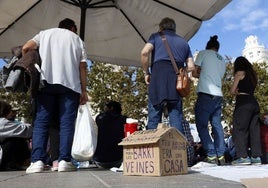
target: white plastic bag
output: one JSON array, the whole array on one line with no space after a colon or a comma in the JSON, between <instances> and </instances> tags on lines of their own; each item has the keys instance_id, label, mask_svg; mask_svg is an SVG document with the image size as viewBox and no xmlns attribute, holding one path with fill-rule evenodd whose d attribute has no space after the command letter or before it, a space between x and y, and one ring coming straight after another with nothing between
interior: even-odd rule
<instances>
[{"instance_id":1,"label":"white plastic bag","mask_svg":"<svg viewBox=\"0 0 268 188\"><path fill-rule=\"evenodd\" d=\"M75 130L71 154L74 159L78 161L86 161L90 160L93 156L96 149L97 143L97 137L98 131L97 126L90 113L89 107L89 103L84 105L80 105L78 110L77 117L75 125Z\"/></svg>"},{"instance_id":2,"label":"white plastic bag","mask_svg":"<svg viewBox=\"0 0 268 188\"><path fill-rule=\"evenodd\" d=\"M3 151L1 147L1 144L0 147L0 166L2 161L3 155Z\"/></svg>"}]
</instances>

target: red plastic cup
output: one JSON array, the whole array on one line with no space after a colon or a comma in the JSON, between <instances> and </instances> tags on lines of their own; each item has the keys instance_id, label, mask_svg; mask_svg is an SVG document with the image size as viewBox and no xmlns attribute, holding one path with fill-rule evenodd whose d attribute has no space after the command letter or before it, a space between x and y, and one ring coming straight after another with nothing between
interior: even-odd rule
<instances>
[{"instance_id":1,"label":"red plastic cup","mask_svg":"<svg viewBox=\"0 0 268 188\"><path fill-rule=\"evenodd\" d=\"M127 123L125 124L124 125L124 129L125 137L129 136L129 135L138 130L138 124L136 123Z\"/></svg>"}]
</instances>

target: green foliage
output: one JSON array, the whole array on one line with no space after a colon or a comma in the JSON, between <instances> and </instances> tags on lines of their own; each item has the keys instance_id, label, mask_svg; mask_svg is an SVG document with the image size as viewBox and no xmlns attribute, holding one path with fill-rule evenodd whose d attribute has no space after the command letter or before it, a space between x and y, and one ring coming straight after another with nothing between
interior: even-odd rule
<instances>
[{"instance_id":1,"label":"green foliage","mask_svg":"<svg viewBox=\"0 0 268 188\"><path fill-rule=\"evenodd\" d=\"M88 81L89 96L91 97L92 107L96 112L103 111L106 102L113 100L120 102L122 105L122 114L132 118L140 120L144 120L147 116L147 112L143 111L146 109L147 101L147 86L146 86L141 68L133 67L118 67L111 65L97 62L93 62L88 75Z\"/></svg>"},{"instance_id":2,"label":"green foliage","mask_svg":"<svg viewBox=\"0 0 268 188\"><path fill-rule=\"evenodd\" d=\"M231 95L230 90L231 87L233 83L233 64L231 63L229 63L226 68L226 71L224 77L222 81L223 101L222 116L222 121L228 125L231 125L232 123L232 118L234 109L235 101L235 97Z\"/></svg>"},{"instance_id":3,"label":"green foliage","mask_svg":"<svg viewBox=\"0 0 268 188\"><path fill-rule=\"evenodd\" d=\"M260 107L261 114L267 113L268 111L268 73L267 75L268 68L268 64L264 62L262 63L258 63L260 64L255 63L254 62L253 67L256 72L258 76L258 84L256 90L255 95L259 103Z\"/></svg>"},{"instance_id":4,"label":"green foliage","mask_svg":"<svg viewBox=\"0 0 268 188\"><path fill-rule=\"evenodd\" d=\"M187 119L190 123L194 123L195 122L194 109L195 104L197 97L196 88L197 80L193 78L192 79L191 87L191 91L190 95L184 98L183 99L183 111L185 119Z\"/></svg>"},{"instance_id":5,"label":"green foliage","mask_svg":"<svg viewBox=\"0 0 268 188\"><path fill-rule=\"evenodd\" d=\"M17 108L18 109L17 114L17 118L20 120L24 120L27 122L31 123L32 121L32 112L31 101L29 93L23 93L11 92L7 92L3 87L2 77L2 73L3 69L1 67L0 72L0 100L3 100L9 103L13 108Z\"/></svg>"},{"instance_id":6,"label":"green foliage","mask_svg":"<svg viewBox=\"0 0 268 188\"><path fill-rule=\"evenodd\" d=\"M31 123L32 121L32 108L29 94L27 93L21 93L7 92L5 89L1 88L0 91L0 100L3 100L9 103L13 108L17 108L18 109L17 114L17 118L22 121L22 117L26 122Z\"/></svg>"},{"instance_id":7,"label":"green foliage","mask_svg":"<svg viewBox=\"0 0 268 188\"><path fill-rule=\"evenodd\" d=\"M122 105L122 113L126 116L140 120L142 122L146 122L147 116L148 115L147 108L148 97L147 86L144 81L144 76L141 68L133 67L124 67L126 66L119 67L107 64L97 62L93 62L88 75L88 85L89 95L91 98L92 107L96 113L103 111L106 102L113 100L120 102ZM10 103L13 107L18 108L18 118L24 117L28 123L32 121L31 106L30 96L26 93L17 93L7 92L2 88L0 86L0 98ZM224 97L222 113L222 119L227 125L232 126L232 118L235 102L235 98L229 93L233 80L233 64L229 63L227 67L225 75L223 79L223 84L222 88ZM268 63L257 64L256 62L253 66L258 76L259 80L255 95L260 105L261 114L268 112L268 76L267 72L268 68ZM186 119L192 123L195 123L194 106L197 98L196 91L196 85L197 81L193 80L191 87L191 93L188 97L183 99L183 109Z\"/></svg>"}]
</instances>

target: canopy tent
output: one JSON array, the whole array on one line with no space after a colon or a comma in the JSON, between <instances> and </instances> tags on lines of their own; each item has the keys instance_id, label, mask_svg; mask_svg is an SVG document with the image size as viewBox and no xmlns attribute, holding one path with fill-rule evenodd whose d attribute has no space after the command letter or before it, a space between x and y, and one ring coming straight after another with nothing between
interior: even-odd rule
<instances>
[{"instance_id":1,"label":"canopy tent","mask_svg":"<svg viewBox=\"0 0 268 188\"><path fill-rule=\"evenodd\" d=\"M200 27L202 22L211 18L227 5L232 0L0 0L0 57L6 57L10 56L10 49L15 46L22 45L40 31L46 29L58 26L58 22L67 17L75 20L78 26L80 35L85 42L89 59L93 61L97 61L120 65L127 65L140 66L140 52L151 33L157 31L160 20L165 17L170 17L174 19L177 25L177 33L188 40L197 32Z\"/></svg>"}]
</instances>

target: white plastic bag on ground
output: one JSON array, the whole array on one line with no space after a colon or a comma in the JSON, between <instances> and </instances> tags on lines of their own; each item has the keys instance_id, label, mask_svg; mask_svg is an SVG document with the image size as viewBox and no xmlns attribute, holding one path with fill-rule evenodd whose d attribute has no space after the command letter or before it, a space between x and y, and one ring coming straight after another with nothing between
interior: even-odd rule
<instances>
[{"instance_id":1,"label":"white plastic bag on ground","mask_svg":"<svg viewBox=\"0 0 268 188\"><path fill-rule=\"evenodd\" d=\"M80 105L78 110L77 117L75 125L75 130L72 148L71 154L74 159L78 161L86 161L90 160L93 156L97 146L97 139L98 129L96 124L90 113L89 107L90 108L89 104L84 104L86 105Z\"/></svg>"}]
</instances>

